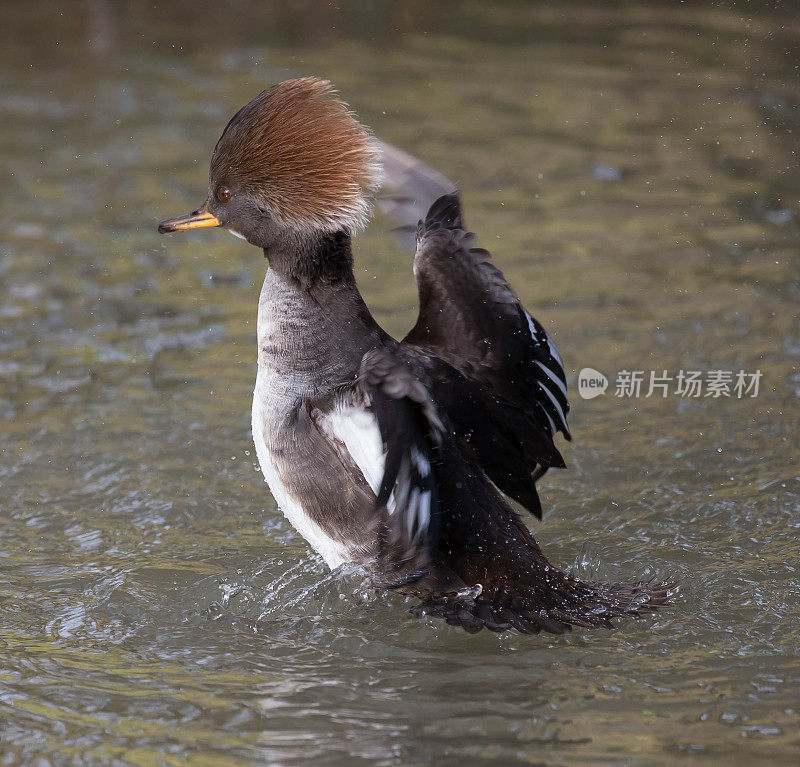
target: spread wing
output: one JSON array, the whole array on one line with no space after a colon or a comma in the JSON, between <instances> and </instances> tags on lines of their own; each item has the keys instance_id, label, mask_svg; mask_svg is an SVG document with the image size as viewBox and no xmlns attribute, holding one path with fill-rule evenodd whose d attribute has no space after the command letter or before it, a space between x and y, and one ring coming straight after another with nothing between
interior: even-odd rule
<instances>
[{"instance_id":1,"label":"spread wing","mask_svg":"<svg viewBox=\"0 0 800 767\"><path fill-rule=\"evenodd\" d=\"M358 465L376 495L374 515L378 528L377 569L384 587L395 588L417 580L429 570L438 542L439 516L433 458L443 427L429 393L410 368L411 361L386 350L373 350L364 355L356 381L340 389L338 410L329 421L331 425L328 429L347 450L351 459ZM377 439L370 434L377 424Z\"/></svg>"},{"instance_id":2,"label":"spread wing","mask_svg":"<svg viewBox=\"0 0 800 767\"><path fill-rule=\"evenodd\" d=\"M482 400L472 410L462 406L470 384L457 381L448 385L461 391L446 409L458 432L462 432L484 469L500 489L518 500L539 516L538 501L530 491L533 482L551 466L563 466L563 461L552 443L557 430L570 440L567 422L568 404L565 372L559 352L541 325L523 307L486 250L474 247L475 236L464 230L457 194L440 196L418 227L414 271L418 284L420 308L418 321L402 343L407 349L444 362L473 384L471 398ZM515 434L509 438L517 447L508 453L509 460L522 461L531 477L522 498L510 479L502 477L498 459L496 439L490 437L494 423Z\"/></svg>"},{"instance_id":3,"label":"spread wing","mask_svg":"<svg viewBox=\"0 0 800 767\"><path fill-rule=\"evenodd\" d=\"M564 462L549 432L530 417L528 413L509 403L485 386L466 377L438 357L421 356L420 361L428 374L434 398L448 417L461 449L479 465L497 487L524 506L541 520L542 511L535 482L550 467L564 467Z\"/></svg>"}]
</instances>

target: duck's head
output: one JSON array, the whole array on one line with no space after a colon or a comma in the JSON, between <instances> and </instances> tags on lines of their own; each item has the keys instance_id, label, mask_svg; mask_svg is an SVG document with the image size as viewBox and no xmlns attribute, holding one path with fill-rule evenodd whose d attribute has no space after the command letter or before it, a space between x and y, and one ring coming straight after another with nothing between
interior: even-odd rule
<instances>
[{"instance_id":1,"label":"duck's head","mask_svg":"<svg viewBox=\"0 0 800 767\"><path fill-rule=\"evenodd\" d=\"M364 225L369 212L369 197L380 181L379 154L372 136L337 95L328 81L309 77L282 82L258 95L233 116L218 141L211 160L208 197L203 205L193 213L160 222L159 232L164 233L196 228L222 226L268 252L284 240L318 236L344 231L350 233Z\"/></svg>"}]
</instances>

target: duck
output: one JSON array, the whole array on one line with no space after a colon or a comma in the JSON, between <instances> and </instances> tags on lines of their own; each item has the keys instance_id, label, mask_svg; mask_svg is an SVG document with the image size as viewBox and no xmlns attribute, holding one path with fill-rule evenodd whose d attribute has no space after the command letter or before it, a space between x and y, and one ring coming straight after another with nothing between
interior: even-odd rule
<instances>
[{"instance_id":1,"label":"duck","mask_svg":"<svg viewBox=\"0 0 800 767\"><path fill-rule=\"evenodd\" d=\"M160 222L160 234L219 226L262 250L268 264L258 304L258 365L252 405L252 433L259 464L280 511L332 570L349 563L361 568L378 593L396 592L412 599L412 614L433 616L473 634L481 630L563 634L575 627L611 628L615 618L643 616L668 603L671 586L668 582L606 583L582 581L549 563L521 514L543 518L537 483L548 470L566 466L554 440L559 432L569 441L567 379L561 355L542 325L524 307L500 271L465 226L458 192L454 188L436 198L416 227L413 266L419 297L419 319L400 342L379 326L362 297L355 278L352 239L367 223L381 179L381 145L326 79L305 77L280 82L256 96L231 117L213 150L206 201L191 213Z\"/></svg>"}]
</instances>

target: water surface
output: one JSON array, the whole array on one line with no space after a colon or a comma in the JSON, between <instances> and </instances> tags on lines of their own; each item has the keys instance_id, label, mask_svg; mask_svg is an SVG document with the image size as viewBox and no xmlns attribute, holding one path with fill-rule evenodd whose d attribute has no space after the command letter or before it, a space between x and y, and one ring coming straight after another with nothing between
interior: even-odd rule
<instances>
[{"instance_id":1,"label":"water surface","mask_svg":"<svg viewBox=\"0 0 800 767\"><path fill-rule=\"evenodd\" d=\"M0 754L2 765L511 764L796 764L800 758L800 494L797 428L800 371L797 136L800 129L800 21L765 4L748 9L657 3L481 3L267 4L180 2L161 7L89 0L58 8L47 2L5 2L0 33L0 161L4 170L0 260ZM330 77L380 137L416 154L459 182L470 226L559 345L571 378L573 444L562 444L570 471L549 474L541 484L546 517L534 530L553 561L584 577L612 579L676 578L682 586L675 608L611 632L575 632L569 637L463 634L437 622L411 619L401 599L377 603L351 572L330 574L279 514L256 465L248 422L255 367L255 306L266 263L256 250L217 231L165 238L155 234L157 220L193 209L204 197L209 153L229 114L264 87L300 73ZM401 336L417 311L409 256L386 232L392 224L381 217L358 241L359 282L380 323ZM616 397L613 380L621 370L677 371L763 371L758 398ZM583 401L575 393L577 372L588 365L613 379L605 396Z\"/></svg>"}]
</instances>

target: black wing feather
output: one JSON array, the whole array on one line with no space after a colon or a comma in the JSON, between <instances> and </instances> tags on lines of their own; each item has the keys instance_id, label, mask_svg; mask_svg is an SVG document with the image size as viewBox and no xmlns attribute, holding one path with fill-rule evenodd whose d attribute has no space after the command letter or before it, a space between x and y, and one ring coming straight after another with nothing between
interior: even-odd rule
<instances>
[{"instance_id":1,"label":"black wing feather","mask_svg":"<svg viewBox=\"0 0 800 767\"><path fill-rule=\"evenodd\" d=\"M439 369L439 378L451 379L436 391L437 399L441 399L447 386L459 390L444 406L462 440L468 442L473 455L498 487L540 517L541 511L534 483L549 467L565 465L552 440L558 430L571 440L567 422L569 409L565 374L560 354L540 323L526 311L485 249L473 247L475 235L465 231L457 193L440 196L418 227L414 270L419 287L420 313L416 324L403 341L404 347L425 359L429 368L443 362L467 380L461 381ZM464 407L464 400L470 400L470 408Z\"/></svg>"},{"instance_id":2,"label":"black wing feather","mask_svg":"<svg viewBox=\"0 0 800 767\"><path fill-rule=\"evenodd\" d=\"M433 402L425 387L413 374L406 360L401 359L384 350L367 352L363 359L356 384L370 403L376 417L386 452L384 471L376 502L380 517L378 568L384 580L383 587L395 588L415 581L427 572L437 547L439 518L434 467L434 453L443 427Z\"/></svg>"},{"instance_id":3,"label":"black wing feather","mask_svg":"<svg viewBox=\"0 0 800 767\"><path fill-rule=\"evenodd\" d=\"M429 376L434 398L446 413L461 447L481 467L496 486L540 519L542 513L535 482L543 472L552 467L562 468L565 464L550 435L524 412L481 385L466 377L440 359L421 355L420 360Z\"/></svg>"}]
</instances>

